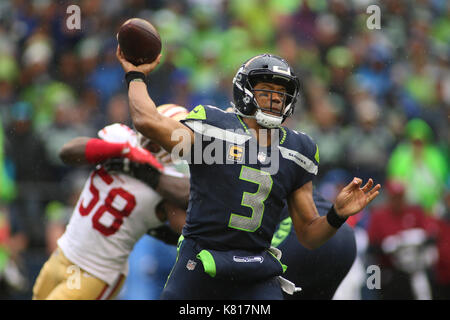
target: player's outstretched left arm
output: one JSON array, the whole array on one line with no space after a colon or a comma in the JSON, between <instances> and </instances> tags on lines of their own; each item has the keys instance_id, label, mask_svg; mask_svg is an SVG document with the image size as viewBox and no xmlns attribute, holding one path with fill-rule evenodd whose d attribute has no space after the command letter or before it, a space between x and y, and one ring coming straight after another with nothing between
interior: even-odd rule
<instances>
[{"instance_id":1,"label":"player's outstretched left arm","mask_svg":"<svg viewBox=\"0 0 450 320\"><path fill-rule=\"evenodd\" d=\"M69 165L78 166L90 164L86 158L86 146L88 142L91 138L89 137L77 137L66 143L62 147L59 152L59 156L63 163Z\"/></svg>"},{"instance_id":2,"label":"player's outstretched left arm","mask_svg":"<svg viewBox=\"0 0 450 320\"><path fill-rule=\"evenodd\" d=\"M144 81L131 81L129 84L128 93L130 108L130 112L133 123L136 129L145 136L157 144L161 145L166 151L171 152L173 148L181 143L183 146L182 150L190 150L190 145L194 143L194 136L193 132L181 123L171 118L162 116L157 110L155 104L148 93L147 86ZM160 61L161 54L152 63L136 66L129 62L124 57L118 45L116 55L124 70L127 75L133 72L138 73L142 73L146 76L156 68ZM172 133L178 129L177 138L172 138Z\"/></svg>"},{"instance_id":3,"label":"player's outstretched left arm","mask_svg":"<svg viewBox=\"0 0 450 320\"><path fill-rule=\"evenodd\" d=\"M120 143L109 142L101 139L85 137L77 137L63 145L59 153L59 156L64 163L70 165L76 165L98 164L112 158L126 158L136 163L147 164L158 170L162 170L163 166L158 161L149 151L141 148L131 146L128 142Z\"/></svg>"},{"instance_id":4,"label":"player's outstretched left arm","mask_svg":"<svg viewBox=\"0 0 450 320\"><path fill-rule=\"evenodd\" d=\"M147 150L131 146L127 143L114 143L95 138L85 137L77 137L64 144L60 151L59 155L62 161L66 164L75 166L101 164L107 169L124 172L133 176L145 182L162 196L162 197L171 201L180 207L186 209L188 204L190 187L189 178L185 177L177 177L162 173L163 167L153 155Z\"/></svg>"},{"instance_id":5,"label":"player's outstretched left arm","mask_svg":"<svg viewBox=\"0 0 450 320\"><path fill-rule=\"evenodd\" d=\"M147 164L142 164L129 161L125 158L114 158L106 161L102 166L108 171L122 172L140 180L145 183L161 195L165 199L175 204L179 207L185 210L188 206L190 187L189 177L174 176L163 172Z\"/></svg>"},{"instance_id":6,"label":"player's outstretched left arm","mask_svg":"<svg viewBox=\"0 0 450 320\"><path fill-rule=\"evenodd\" d=\"M353 181L343 188L336 198L334 205L327 215L321 217L318 213L313 199L312 188L313 190L312 182L307 183L292 193L288 199L288 204L289 210L297 236L302 245L309 249L314 249L322 245L335 234L341 224L343 224L347 218L358 213L370 203L379 193L381 187L378 183L374 188L372 178L361 188L362 180L354 177Z\"/></svg>"}]
</instances>

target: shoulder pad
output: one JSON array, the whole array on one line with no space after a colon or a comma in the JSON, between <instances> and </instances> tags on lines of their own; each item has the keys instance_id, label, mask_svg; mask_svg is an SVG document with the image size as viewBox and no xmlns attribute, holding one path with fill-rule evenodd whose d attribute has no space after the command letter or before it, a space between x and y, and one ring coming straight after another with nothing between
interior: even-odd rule
<instances>
[{"instance_id":1,"label":"shoulder pad","mask_svg":"<svg viewBox=\"0 0 450 320\"><path fill-rule=\"evenodd\" d=\"M185 120L206 120L206 111L204 106L202 105L198 105L186 116Z\"/></svg>"},{"instance_id":2,"label":"shoulder pad","mask_svg":"<svg viewBox=\"0 0 450 320\"><path fill-rule=\"evenodd\" d=\"M310 136L302 132L291 130L286 128L282 128L283 133L284 135L281 140L279 148L280 148L282 156L295 162L305 169L307 171L314 174L317 174L319 161L319 150L317 145Z\"/></svg>"},{"instance_id":3,"label":"shoulder pad","mask_svg":"<svg viewBox=\"0 0 450 320\"><path fill-rule=\"evenodd\" d=\"M237 119L236 114L228 112L216 107L207 105L206 106L200 105L193 109L182 123L183 123L192 129L195 125L195 122L199 122L204 123L202 132L207 129L210 131L215 131L234 130L242 127ZM196 127L200 128L198 127L199 123Z\"/></svg>"}]
</instances>

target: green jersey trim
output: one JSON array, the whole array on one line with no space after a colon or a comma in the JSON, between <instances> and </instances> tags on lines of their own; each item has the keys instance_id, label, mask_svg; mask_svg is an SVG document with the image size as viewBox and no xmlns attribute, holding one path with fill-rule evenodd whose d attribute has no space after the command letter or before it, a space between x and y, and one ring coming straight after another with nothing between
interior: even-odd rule
<instances>
[{"instance_id":1,"label":"green jersey trim","mask_svg":"<svg viewBox=\"0 0 450 320\"><path fill-rule=\"evenodd\" d=\"M186 119L205 120L206 120L206 111L203 105L198 105L187 115Z\"/></svg>"},{"instance_id":2,"label":"green jersey trim","mask_svg":"<svg viewBox=\"0 0 450 320\"><path fill-rule=\"evenodd\" d=\"M282 243L283 243L290 233L292 226L292 221L290 217L286 218L287 219L282 220L277 231L274 234L271 244L273 247L277 247Z\"/></svg>"},{"instance_id":3,"label":"green jersey trim","mask_svg":"<svg viewBox=\"0 0 450 320\"><path fill-rule=\"evenodd\" d=\"M316 163L320 163L319 148L317 144L316 143L316 147L315 160L318 162Z\"/></svg>"},{"instance_id":4,"label":"green jersey trim","mask_svg":"<svg viewBox=\"0 0 450 320\"><path fill-rule=\"evenodd\" d=\"M173 266L169 274L165 283L164 288L165 288L167 284L169 279L172 274L179 257L179 252L185 236L181 235L180 236L177 243L177 252L175 264Z\"/></svg>"},{"instance_id":5,"label":"green jersey trim","mask_svg":"<svg viewBox=\"0 0 450 320\"><path fill-rule=\"evenodd\" d=\"M280 261L281 260L277 258L276 255L269 250L266 250L271 256L279 262L282 268L284 274L287 269L287 265L285 265Z\"/></svg>"},{"instance_id":6,"label":"green jersey trim","mask_svg":"<svg viewBox=\"0 0 450 320\"><path fill-rule=\"evenodd\" d=\"M241 124L245 130L246 133L249 134L250 134L250 133L245 123L242 119L237 113L236 116L239 120Z\"/></svg>"},{"instance_id":7,"label":"green jersey trim","mask_svg":"<svg viewBox=\"0 0 450 320\"><path fill-rule=\"evenodd\" d=\"M280 142L280 146L281 145L285 142L287 135L286 129L280 126L279 129L283 132L283 136Z\"/></svg>"},{"instance_id":8,"label":"green jersey trim","mask_svg":"<svg viewBox=\"0 0 450 320\"><path fill-rule=\"evenodd\" d=\"M216 265L214 259L212 255L209 251L205 250L203 250L198 253L196 257L202 262L204 269L205 273L209 275L214 278L216 275Z\"/></svg>"}]
</instances>

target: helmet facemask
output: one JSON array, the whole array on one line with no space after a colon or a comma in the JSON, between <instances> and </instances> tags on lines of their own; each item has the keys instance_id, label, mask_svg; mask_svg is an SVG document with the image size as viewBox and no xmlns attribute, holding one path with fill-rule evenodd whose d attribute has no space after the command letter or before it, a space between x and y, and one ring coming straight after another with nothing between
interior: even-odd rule
<instances>
[{"instance_id":1,"label":"helmet facemask","mask_svg":"<svg viewBox=\"0 0 450 320\"><path fill-rule=\"evenodd\" d=\"M238 71L233 80L233 91L234 103L232 103L236 113L244 117L255 118L258 124L267 128L274 128L280 126L293 112L295 104L300 88L300 84L298 79L292 72L288 64L281 58L268 54L264 54L255 57L247 61ZM267 83L267 86L259 85L261 83Z\"/></svg>"},{"instance_id":2,"label":"helmet facemask","mask_svg":"<svg viewBox=\"0 0 450 320\"><path fill-rule=\"evenodd\" d=\"M256 107L256 111L253 115L257 121L257 123L264 127L273 128L280 126L284 120L292 114L293 108L293 102L295 102L297 93L295 87L290 79L276 75L260 74L254 74L250 73L247 78L247 82L245 86L248 90L246 90L246 96L244 97L244 101L252 104ZM281 86L283 88L277 88Z\"/></svg>"},{"instance_id":3,"label":"helmet facemask","mask_svg":"<svg viewBox=\"0 0 450 320\"><path fill-rule=\"evenodd\" d=\"M280 125L287 117L291 115L293 107L293 101L295 101L295 89L293 85L290 85L290 79L272 75L257 75L253 76L250 74L248 78L248 85L253 95L252 101L257 109L255 114L256 120L263 120L260 124L266 127L275 127Z\"/></svg>"}]
</instances>

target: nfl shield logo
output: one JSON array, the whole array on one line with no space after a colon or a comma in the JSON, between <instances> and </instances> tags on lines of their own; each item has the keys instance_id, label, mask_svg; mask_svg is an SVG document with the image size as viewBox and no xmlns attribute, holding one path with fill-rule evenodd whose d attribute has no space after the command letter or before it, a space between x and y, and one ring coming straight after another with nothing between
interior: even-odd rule
<instances>
[{"instance_id":1,"label":"nfl shield logo","mask_svg":"<svg viewBox=\"0 0 450 320\"><path fill-rule=\"evenodd\" d=\"M191 271L195 269L197 263L191 260L188 260L186 267L187 269Z\"/></svg>"}]
</instances>

